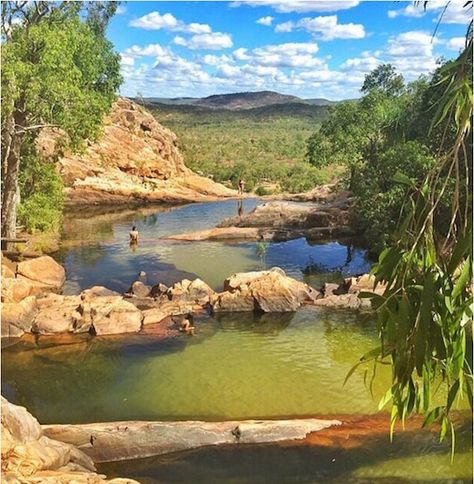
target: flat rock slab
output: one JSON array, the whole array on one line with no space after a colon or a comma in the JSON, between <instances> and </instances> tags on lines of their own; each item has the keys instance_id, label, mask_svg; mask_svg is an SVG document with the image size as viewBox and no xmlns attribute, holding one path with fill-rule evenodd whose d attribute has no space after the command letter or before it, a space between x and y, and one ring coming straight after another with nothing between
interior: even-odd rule
<instances>
[{"instance_id":1,"label":"flat rock slab","mask_svg":"<svg viewBox=\"0 0 474 484\"><path fill-rule=\"evenodd\" d=\"M337 420L312 419L230 421L222 422L185 421L173 422L151 422L129 421L75 425L42 425L44 435L57 440L74 445L91 457L95 463L148 457L212 445L239 444L253 444L305 439L308 434L342 424Z\"/></svg>"}]
</instances>

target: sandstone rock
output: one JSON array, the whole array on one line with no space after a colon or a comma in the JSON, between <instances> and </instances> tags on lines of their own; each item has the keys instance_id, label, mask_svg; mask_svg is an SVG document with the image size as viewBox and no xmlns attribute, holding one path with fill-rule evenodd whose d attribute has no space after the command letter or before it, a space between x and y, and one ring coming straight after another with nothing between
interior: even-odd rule
<instances>
[{"instance_id":1,"label":"sandstone rock","mask_svg":"<svg viewBox=\"0 0 474 484\"><path fill-rule=\"evenodd\" d=\"M8 278L2 279L1 292L1 298L2 302L18 302L27 297L31 294L34 293L33 284L26 279L22 278Z\"/></svg>"},{"instance_id":2,"label":"sandstone rock","mask_svg":"<svg viewBox=\"0 0 474 484\"><path fill-rule=\"evenodd\" d=\"M42 256L34 259L21 262L18 264L17 273L22 276L32 281L33 281L57 291L61 289L65 281L65 269L49 256Z\"/></svg>"},{"instance_id":3,"label":"sandstone rock","mask_svg":"<svg viewBox=\"0 0 474 484\"><path fill-rule=\"evenodd\" d=\"M331 295L315 301L314 304L318 306L337 309L351 309L355 310L366 309L371 309L371 302L367 299L363 299L359 298L357 294L343 294L341 295Z\"/></svg>"},{"instance_id":4,"label":"sandstone rock","mask_svg":"<svg viewBox=\"0 0 474 484\"><path fill-rule=\"evenodd\" d=\"M326 283L323 285L322 292L324 297L329 296L334 294L339 291L340 286L339 284L331 283Z\"/></svg>"},{"instance_id":5,"label":"sandstone rock","mask_svg":"<svg viewBox=\"0 0 474 484\"><path fill-rule=\"evenodd\" d=\"M121 295L117 292L109 289L103 286L94 286L81 292L81 300L85 301L89 301L97 297L110 296L117 296Z\"/></svg>"},{"instance_id":6,"label":"sandstone rock","mask_svg":"<svg viewBox=\"0 0 474 484\"><path fill-rule=\"evenodd\" d=\"M215 292L213 289L200 279L198 278L192 281L185 279L175 284L167 290L167 294L168 298L173 301L184 301L192 303L204 305L208 303Z\"/></svg>"},{"instance_id":7,"label":"sandstone rock","mask_svg":"<svg viewBox=\"0 0 474 484\"><path fill-rule=\"evenodd\" d=\"M218 311L242 311L259 310L265 312L288 312L297 310L302 304L311 302L320 296L319 292L305 284L286 276L285 272L279 267L266 271L238 273L231 276L224 281L224 292L213 298L213 310Z\"/></svg>"},{"instance_id":8,"label":"sandstone rock","mask_svg":"<svg viewBox=\"0 0 474 484\"><path fill-rule=\"evenodd\" d=\"M74 483L81 483L88 484L105 482L106 476L96 474L93 460L86 454L71 444L60 441L45 435L38 421L24 408L10 403L5 398L1 397L2 416L1 421L1 432L2 482L15 483L55 483L59 484ZM126 479L122 480L118 479L116 482L132 483L136 484L136 481Z\"/></svg>"},{"instance_id":9,"label":"sandstone rock","mask_svg":"<svg viewBox=\"0 0 474 484\"><path fill-rule=\"evenodd\" d=\"M74 205L131 203L147 201L193 201L235 196L236 192L206 178L195 174L185 166L182 154L178 148L176 135L158 122L153 115L128 99L118 99L114 104L110 113L104 117L102 135L96 142L89 142L85 152L79 153L65 152L56 164L58 170L66 185L67 205ZM46 158L50 158L54 155L56 144L62 133L54 130L42 130L37 143L38 151Z\"/></svg>"},{"instance_id":10,"label":"sandstone rock","mask_svg":"<svg viewBox=\"0 0 474 484\"><path fill-rule=\"evenodd\" d=\"M81 320L81 315L79 311L80 299L78 296L56 296L42 299L38 301L39 311L34 320L32 331L39 334L48 335L73 331L77 320Z\"/></svg>"},{"instance_id":11,"label":"sandstone rock","mask_svg":"<svg viewBox=\"0 0 474 484\"><path fill-rule=\"evenodd\" d=\"M140 281L135 281L131 286L126 292L127 295L134 296L140 298L145 298L149 296L151 291L151 287L147 285Z\"/></svg>"},{"instance_id":12,"label":"sandstone rock","mask_svg":"<svg viewBox=\"0 0 474 484\"><path fill-rule=\"evenodd\" d=\"M195 308L193 304L185 301L169 301L167 302L163 302L157 307L149 309L142 311L143 317L143 325L146 326L152 324L156 324L161 322L167 318L172 316L176 316L185 314L193 312Z\"/></svg>"},{"instance_id":13,"label":"sandstone rock","mask_svg":"<svg viewBox=\"0 0 474 484\"><path fill-rule=\"evenodd\" d=\"M14 278L15 276L15 274L11 268L6 265L2 263L1 266L1 274L2 280L4 280L8 278Z\"/></svg>"},{"instance_id":14,"label":"sandstone rock","mask_svg":"<svg viewBox=\"0 0 474 484\"><path fill-rule=\"evenodd\" d=\"M134 332L140 331L142 322L142 312L132 304L124 300L120 297L113 297L98 298L90 303L91 305L92 326L96 335L107 335Z\"/></svg>"},{"instance_id":15,"label":"sandstone rock","mask_svg":"<svg viewBox=\"0 0 474 484\"><path fill-rule=\"evenodd\" d=\"M50 437L77 446L83 446L84 451L93 458L94 462L103 462L147 457L211 445L264 443L304 439L308 434L334 426L341 425L341 421L333 420L307 419L296 419L292 420L276 420L211 422L193 421L165 422L121 422L75 425L43 425L43 432ZM95 437L93 446L88 445L91 435Z\"/></svg>"},{"instance_id":16,"label":"sandstone rock","mask_svg":"<svg viewBox=\"0 0 474 484\"><path fill-rule=\"evenodd\" d=\"M17 303L3 303L1 309L1 337L19 337L25 332L30 332L36 315L38 311L38 307L36 299L34 296L30 296Z\"/></svg>"},{"instance_id":17,"label":"sandstone rock","mask_svg":"<svg viewBox=\"0 0 474 484\"><path fill-rule=\"evenodd\" d=\"M254 297L250 293L247 287L246 289L235 290L234 292L225 291L216 296L213 301L213 310L216 312L239 312L252 311L256 310L256 303Z\"/></svg>"}]
</instances>

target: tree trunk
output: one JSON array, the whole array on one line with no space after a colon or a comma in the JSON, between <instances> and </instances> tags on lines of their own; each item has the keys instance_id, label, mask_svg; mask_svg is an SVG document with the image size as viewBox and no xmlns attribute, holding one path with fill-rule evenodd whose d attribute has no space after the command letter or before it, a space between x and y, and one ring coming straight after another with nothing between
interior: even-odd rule
<instances>
[{"instance_id":1,"label":"tree trunk","mask_svg":"<svg viewBox=\"0 0 474 484\"><path fill-rule=\"evenodd\" d=\"M1 236L7 238L16 238L17 208L19 201L19 191L18 180L20 163L21 149L24 135L16 131L16 126L24 126L25 116L19 111L14 111L5 122L4 127L2 144L6 148L2 162L3 173L2 174L2 204L1 227Z\"/></svg>"}]
</instances>

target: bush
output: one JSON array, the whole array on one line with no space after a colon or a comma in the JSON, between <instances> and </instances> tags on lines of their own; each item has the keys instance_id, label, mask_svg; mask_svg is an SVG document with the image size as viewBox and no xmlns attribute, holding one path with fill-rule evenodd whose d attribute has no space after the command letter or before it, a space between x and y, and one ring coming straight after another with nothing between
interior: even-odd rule
<instances>
[{"instance_id":1,"label":"bush","mask_svg":"<svg viewBox=\"0 0 474 484\"><path fill-rule=\"evenodd\" d=\"M393 146L382 154L375 162L367 163L355 174L354 193L357 197L352 216L352 223L357 230L363 232L373 251L377 253L386 245L397 224L406 194L406 187L394 181L394 175L398 172L404 174L416 183L423 179L435 162L434 158L430 154L427 147L418 142L411 141Z\"/></svg>"}]
</instances>

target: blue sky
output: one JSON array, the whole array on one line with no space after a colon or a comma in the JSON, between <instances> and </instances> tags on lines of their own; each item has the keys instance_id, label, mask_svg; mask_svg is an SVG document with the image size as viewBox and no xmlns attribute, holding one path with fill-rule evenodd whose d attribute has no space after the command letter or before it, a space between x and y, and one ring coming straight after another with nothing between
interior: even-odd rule
<instances>
[{"instance_id":1,"label":"blue sky","mask_svg":"<svg viewBox=\"0 0 474 484\"><path fill-rule=\"evenodd\" d=\"M129 96L140 94L147 97L205 96L218 93L266 90L272 90L305 98L322 97L337 100L357 97L365 75L382 62L391 62L409 81L434 70L440 57L449 58L456 57L462 47L467 26L473 12L463 9L464 0L452 0L442 19L435 37L432 36L446 1L430 0L426 11L410 2L341 0L335 1L313 0L254 0L248 1L185 2L177 1L123 2L108 28L108 36L122 56L123 94Z\"/></svg>"}]
</instances>

